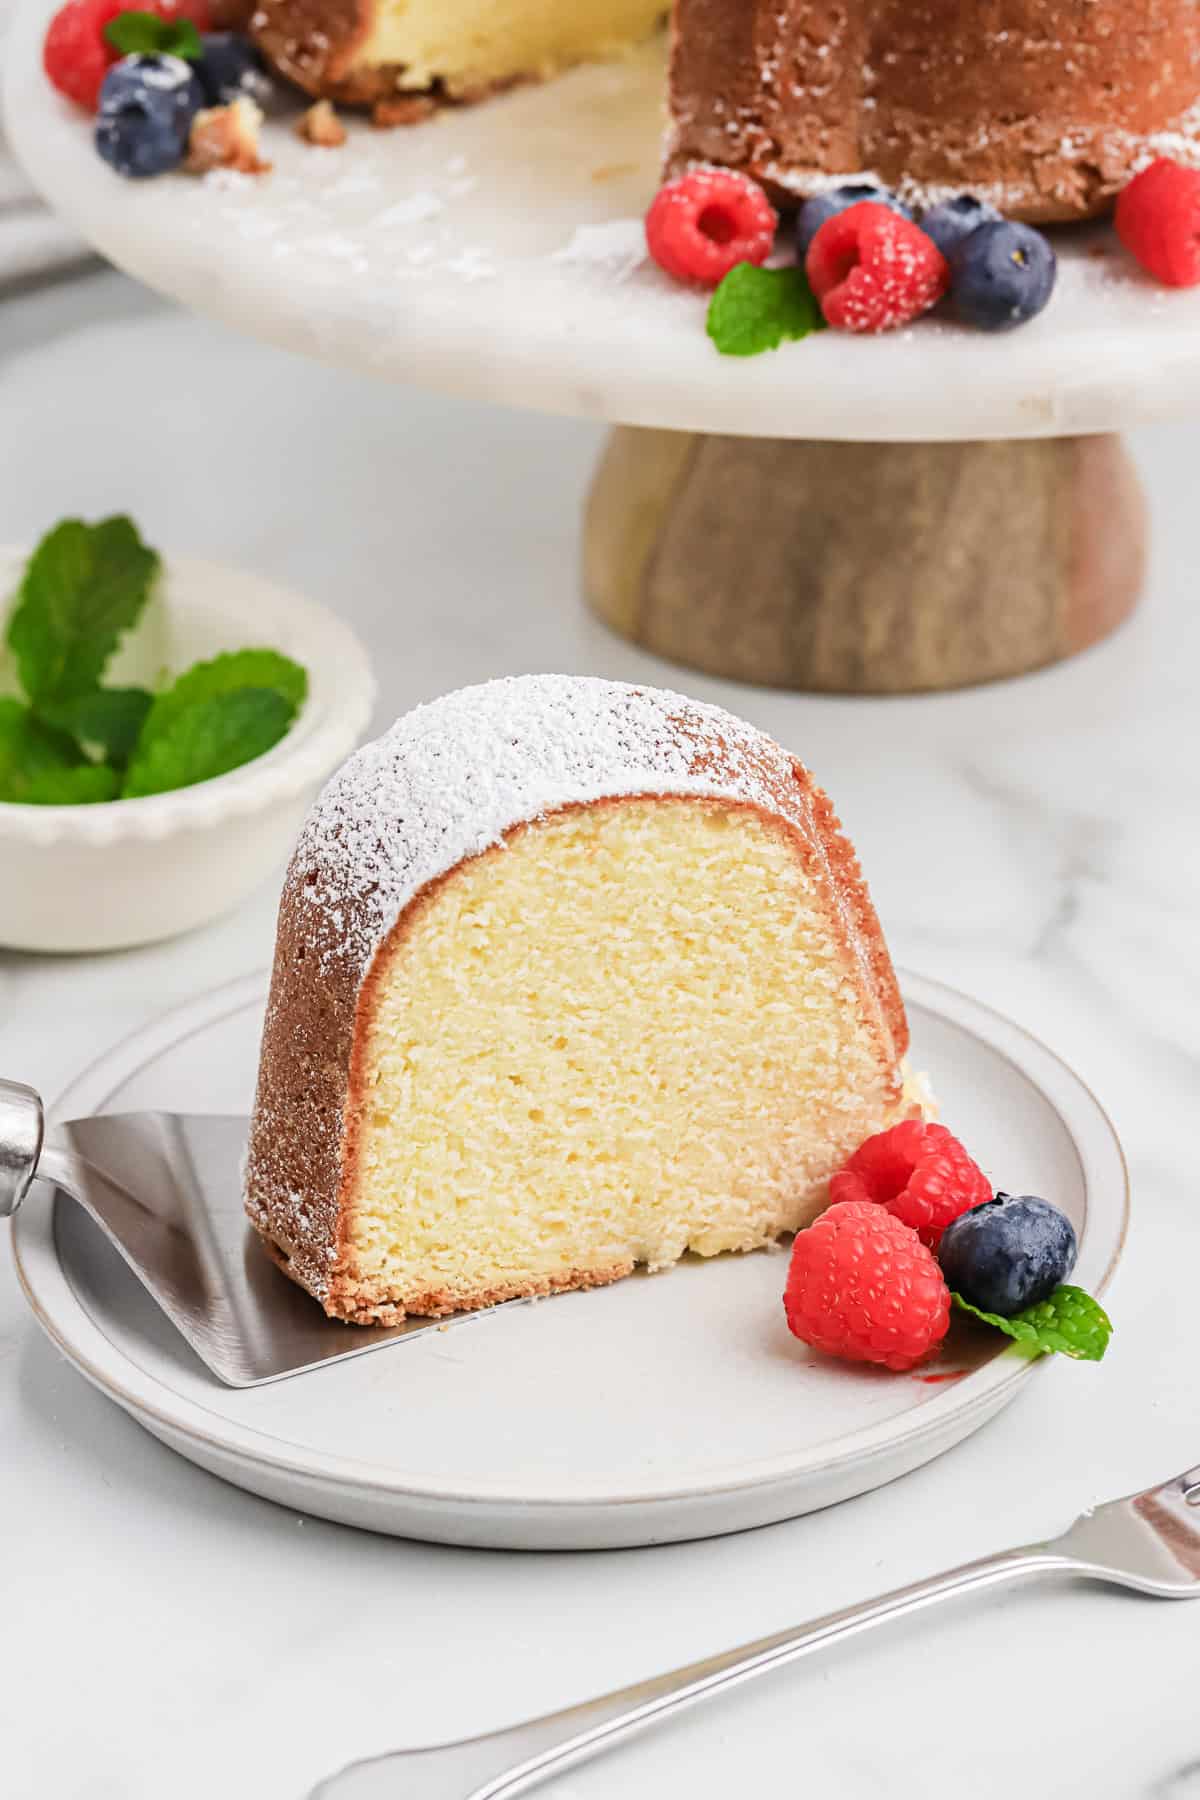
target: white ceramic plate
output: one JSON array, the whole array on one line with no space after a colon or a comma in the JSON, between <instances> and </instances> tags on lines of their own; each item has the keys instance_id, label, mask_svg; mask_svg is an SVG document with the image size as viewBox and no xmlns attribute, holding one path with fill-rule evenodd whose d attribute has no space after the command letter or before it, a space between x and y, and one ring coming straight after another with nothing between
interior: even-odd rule
<instances>
[{"instance_id":1,"label":"white ceramic plate","mask_svg":"<svg viewBox=\"0 0 1200 1800\"><path fill-rule=\"evenodd\" d=\"M641 1545L730 1532L803 1513L875 1487L930 1460L984 1423L1038 1370L995 1334L958 1320L936 1365L908 1376L855 1368L816 1357L787 1334L780 1301L787 1261L782 1252L690 1262L664 1274L477 1317L371 1355L256 1390L225 1390L195 1358L77 1207L33 1198L15 1219L14 1244L21 1280L40 1323L77 1368L165 1442L231 1482L292 1507L381 1531L461 1544L552 1549ZM998 1183L1054 1197L1074 1218L1082 1244L1076 1280L1095 1293L1104 1290L1122 1246L1128 1204L1123 1157L1111 1125L1092 1095L1057 1057L1007 1020L942 986L911 976L905 982L918 1066L934 1078L945 1112ZM251 1094L265 984L256 976L224 987L163 1018L94 1065L61 1099L60 1116L157 1107L239 1111Z\"/></svg>"},{"instance_id":2,"label":"white ceramic plate","mask_svg":"<svg viewBox=\"0 0 1200 1800\"><path fill-rule=\"evenodd\" d=\"M51 90L40 67L41 35L56 0L26 0L5 44L5 130L34 183L83 237L124 270L200 312L278 345L371 373L512 404L643 425L780 437L901 440L1070 435L1179 415L1200 405L1200 292L1170 292L1141 275L1107 229L1059 234L1060 287L1044 317L1020 331L992 337L929 321L876 342L830 333L753 360L720 358L704 336L704 299L637 261L641 217L658 182L664 81L661 43L623 63L577 70L562 80L445 113L421 128L381 133L356 120L342 150L315 150L297 141L289 118L268 125L264 147L275 168L270 177L120 179L94 154L88 120Z\"/></svg>"}]
</instances>

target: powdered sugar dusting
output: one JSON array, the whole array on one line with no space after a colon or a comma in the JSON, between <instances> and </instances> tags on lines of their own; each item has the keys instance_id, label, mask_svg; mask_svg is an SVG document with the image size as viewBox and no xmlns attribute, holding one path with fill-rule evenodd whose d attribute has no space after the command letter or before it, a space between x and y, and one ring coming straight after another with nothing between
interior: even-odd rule
<instances>
[{"instance_id":1,"label":"powdered sugar dusting","mask_svg":"<svg viewBox=\"0 0 1200 1800\"><path fill-rule=\"evenodd\" d=\"M551 260L556 263L581 265L608 272L617 280L625 279L648 259L644 222L640 217L579 226L568 243L553 254Z\"/></svg>"},{"instance_id":2,"label":"powdered sugar dusting","mask_svg":"<svg viewBox=\"0 0 1200 1800\"><path fill-rule=\"evenodd\" d=\"M408 713L384 736L359 751L327 786L304 825L288 884L314 911L314 935L324 953L365 973L377 949L413 896L464 859L499 844L511 829L566 805L631 794L694 794L744 801L779 812L781 785L792 781L792 759L773 741L721 709L662 690L638 688L591 678L538 675L504 679L459 691ZM330 915L341 912L354 922L343 933L329 931Z\"/></svg>"},{"instance_id":3,"label":"powdered sugar dusting","mask_svg":"<svg viewBox=\"0 0 1200 1800\"><path fill-rule=\"evenodd\" d=\"M961 181L931 182L904 173L889 183L879 171L870 168L828 172L767 160L762 165L761 176L798 199L852 185L869 185L889 189L918 214L963 193L966 184L975 196L1005 213L1016 213L1029 204L1029 183L972 178L968 185ZM1200 102L1176 125L1141 137L1115 128L1104 133L1098 149L1095 134L1080 130L1065 132L1055 147L1056 158L1065 166L1084 165L1098 161L1104 169L1114 171L1110 183L1113 192L1157 157L1167 157L1190 166L1200 166ZM979 147L986 146L986 134L980 133Z\"/></svg>"},{"instance_id":4,"label":"powdered sugar dusting","mask_svg":"<svg viewBox=\"0 0 1200 1800\"><path fill-rule=\"evenodd\" d=\"M228 193L245 192L253 192L260 178L233 168L217 167L206 172L201 178L204 186L215 191Z\"/></svg>"},{"instance_id":5,"label":"powdered sugar dusting","mask_svg":"<svg viewBox=\"0 0 1200 1800\"><path fill-rule=\"evenodd\" d=\"M444 210L444 202L434 193L424 190L408 196L376 215L372 223L374 229L387 229L421 222L437 216Z\"/></svg>"},{"instance_id":6,"label":"powdered sugar dusting","mask_svg":"<svg viewBox=\"0 0 1200 1800\"><path fill-rule=\"evenodd\" d=\"M467 246L443 264L445 270L469 282L494 279L498 273L496 265L488 251L481 246Z\"/></svg>"}]
</instances>

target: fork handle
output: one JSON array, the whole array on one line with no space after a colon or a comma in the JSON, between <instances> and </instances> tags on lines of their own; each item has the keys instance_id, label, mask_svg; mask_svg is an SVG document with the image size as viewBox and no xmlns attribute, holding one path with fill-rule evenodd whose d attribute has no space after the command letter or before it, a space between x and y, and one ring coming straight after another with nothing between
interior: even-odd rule
<instances>
[{"instance_id":1,"label":"fork handle","mask_svg":"<svg viewBox=\"0 0 1200 1800\"><path fill-rule=\"evenodd\" d=\"M30 1087L0 1079L0 1218L14 1215L23 1200L37 1172L44 1140L44 1110L40 1096Z\"/></svg>"},{"instance_id":2,"label":"fork handle","mask_svg":"<svg viewBox=\"0 0 1200 1800\"><path fill-rule=\"evenodd\" d=\"M393 1753L353 1764L314 1788L309 1800L398 1800L420 1795L421 1800L508 1800L693 1705L817 1650L958 1595L1070 1569L1072 1561L1046 1544L994 1555L586 1703L490 1735L432 1749Z\"/></svg>"}]
</instances>

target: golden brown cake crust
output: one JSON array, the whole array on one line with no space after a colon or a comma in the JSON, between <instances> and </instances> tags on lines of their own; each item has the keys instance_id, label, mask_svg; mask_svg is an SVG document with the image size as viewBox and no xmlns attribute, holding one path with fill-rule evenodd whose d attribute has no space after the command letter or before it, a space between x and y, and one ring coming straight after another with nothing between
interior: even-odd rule
<instances>
[{"instance_id":1,"label":"golden brown cake crust","mask_svg":"<svg viewBox=\"0 0 1200 1800\"><path fill-rule=\"evenodd\" d=\"M543 78L537 70L513 72L500 81L453 86L440 79L422 87L411 84L407 65L391 62L368 67L355 61L371 31L374 0L261 0L250 21L250 33L270 64L305 92L351 106L372 108L373 123L382 127L407 126L427 119L442 105L471 105L521 84Z\"/></svg>"},{"instance_id":2,"label":"golden brown cake crust","mask_svg":"<svg viewBox=\"0 0 1200 1800\"><path fill-rule=\"evenodd\" d=\"M253 38L270 63L304 91L315 96L366 104L395 90L397 83L381 70L374 92L367 71L348 82L343 79L369 29L372 0L266 0L253 14L250 27Z\"/></svg>"},{"instance_id":3,"label":"golden brown cake crust","mask_svg":"<svg viewBox=\"0 0 1200 1800\"><path fill-rule=\"evenodd\" d=\"M1046 221L1081 217L1102 210L1138 164L1155 152L1200 161L1200 8L1191 0L885 0L677 0L672 32L670 168L707 161L746 170L780 198L792 201L837 179L874 178L917 201L962 192L980 193L1010 216Z\"/></svg>"},{"instance_id":4,"label":"golden brown cake crust","mask_svg":"<svg viewBox=\"0 0 1200 1800\"><path fill-rule=\"evenodd\" d=\"M345 1277L333 1283L325 1308L329 1315L347 1323L388 1327L400 1325L409 1317L440 1318L491 1307L516 1299L546 1298L556 1294L610 1285L634 1272L633 1262L624 1262L603 1270L567 1270L555 1276L503 1287L481 1289L467 1296L435 1289L407 1297L404 1307L365 1284ZM278 1267L301 1287L308 1287L299 1277L289 1257L269 1238L263 1237L265 1248Z\"/></svg>"},{"instance_id":5,"label":"golden brown cake crust","mask_svg":"<svg viewBox=\"0 0 1200 1800\"><path fill-rule=\"evenodd\" d=\"M379 932L378 881L365 882L347 848L347 868L330 867L349 831L339 818L335 783L313 811L319 829L302 837L283 889L247 1167L246 1202L249 1218L287 1274L321 1301L329 1315L357 1322L397 1323L409 1312L465 1310L494 1303L498 1293L406 1296L403 1306L362 1286L348 1260L342 1198L352 1187L366 1085L361 1056L375 994L416 915L468 859L462 858L419 886ZM744 806L787 837L842 927L845 956L884 1063L895 1067L898 1099L901 1061L908 1048L908 1026L894 970L857 861L828 800L801 764L738 720L667 694L656 695L665 724L685 749L689 781L703 785L690 793L647 789L538 809L533 819L514 819L500 840L478 854L495 856L518 831L576 806L619 806L629 800L716 801L726 808ZM502 1294L505 1299L618 1279L625 1266L598 1275L581 1272ZM647 692L601 683L576 683L643 701ZM390 740L382 739L359 757L381 753ZM330 879L338 883L336 902L328 899ZM763 798L747 802L746 787ZM559 678L527 678L548 685Z\"/></svg>"}]
</instances>

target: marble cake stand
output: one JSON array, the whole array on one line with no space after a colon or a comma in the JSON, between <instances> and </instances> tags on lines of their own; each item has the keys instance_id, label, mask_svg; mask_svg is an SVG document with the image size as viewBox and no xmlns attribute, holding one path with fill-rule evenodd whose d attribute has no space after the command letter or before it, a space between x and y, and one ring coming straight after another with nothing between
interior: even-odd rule
<instances>
[{"instance_id":1,"label":"marble cake stand","mask_svg":"<svg viewBox=\"0 0 1200 1800\"><path fill-rule=\"evenodd\" d=\"M1062 235L1060 290L1041 321L998 340L936 321L872 342L830 333L747 362L718 357L703 332L704 299L664 279L643 256L639 218L656 181L662 85L662 47L391 134L354 122L348 144L335 152L302 145L283 115L264 132L273 174L120 182L94 155L86 122L46 85L39 49L50 0L27 0L6 47L6 129L29 174L60 213L115 264L189 307L275 344L389 380L421 382L489 400L607 420L617 425L587 504L584 581L590 604L617 629L661 654L720 675L824 691L908 691L965 685L1042 666L1100 639L1132 610L1140 587L1145 535L1140 491L1114 430L1200 406L1200 293L1170 294L1142 278L1104 228Z\"/></svg>"}]
</instances>

